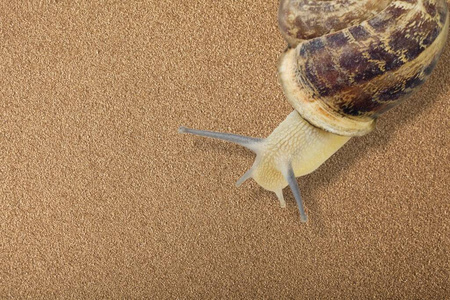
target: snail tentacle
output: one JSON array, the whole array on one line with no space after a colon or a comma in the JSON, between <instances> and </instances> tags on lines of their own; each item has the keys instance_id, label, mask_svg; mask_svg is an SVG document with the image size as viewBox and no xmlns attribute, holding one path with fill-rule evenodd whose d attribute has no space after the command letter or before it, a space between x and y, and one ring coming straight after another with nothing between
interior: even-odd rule
<instances>
[{"instance_id":1,"label":"snail tentacle","mask_svg":"<svg viewBox=\"0 0 450 300\"><path fill-rule=\"evenodd\" d=\"M256 153L257 153L259 148L260 148L259 144L263 141L263 139L250 137L241 135L211 131L203 130L192 129L181 126L178 130L179 133L187 133L195 135L200 136L218 139L234 143L244 147Z\"/></svg>"},{"instance_id":2,"label":"snail tentacle","mask_svg":"<svg viewBox=\"0 0 450 300\"><path fill-rule=\"evenodd\" d=\"M299 210L301 223L302 222L307 222L307 216L305 212L303 202L300 191L298 183L296 179L292 165L289 161L283 171L283 175L288 183L296 201Z\"/></svg>"},{"instance_id":3,"label":"snail tentacle","mask_svg":"<svg viewBox=\"0 0 450 300\"><path fill-rule=\"evenodd\" d=\"M235 182L236 187L240 187L242 184L243 183L247 180L251 178L253 173L253 168L249 169L248 171L244 173L244 175L239 178L236 183Z\"/></svg>"},{"instance_id":4,"label":"snail tentacle","mask_svg":"<svg viewBox=\"0 0 450 300\"><path fill-rule=\"evenodd\" d=\"M280 202L280 206L281 208L285 208L286 207L286 203L284 199L283 192L283 190L281 189L277 190L279 191L275 191L276 195Z\"/></svg>"}]
</instances>

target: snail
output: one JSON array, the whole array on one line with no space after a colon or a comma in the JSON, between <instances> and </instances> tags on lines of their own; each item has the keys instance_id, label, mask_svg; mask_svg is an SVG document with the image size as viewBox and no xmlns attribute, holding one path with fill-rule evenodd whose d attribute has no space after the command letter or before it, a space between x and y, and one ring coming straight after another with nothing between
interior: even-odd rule
<instances>
[{"instance_id":1,"label":"snail","mask_svg":"<svg viewBox=\"0 0 450 300\"><path fill-rule=\"evenodd\" d=\"M278 13L280 31L288 45L279 61L278 75L286 97L295 110L265 139L180 127L179 132L220 139L244 146L256 154L256 158L251 168L235 183L239 187L245 180L252 178L262 187L276 193L282 207L286 206L282 190L289 185L297 203L301 221L306 223L307 219L296 177L312 173L352 137L365 135L373 130L378 117L401 102L420 87L429 76L437 62L447 39L449 24L448 6L446 0L281 0Z\"/></svg>"}]
</instances>

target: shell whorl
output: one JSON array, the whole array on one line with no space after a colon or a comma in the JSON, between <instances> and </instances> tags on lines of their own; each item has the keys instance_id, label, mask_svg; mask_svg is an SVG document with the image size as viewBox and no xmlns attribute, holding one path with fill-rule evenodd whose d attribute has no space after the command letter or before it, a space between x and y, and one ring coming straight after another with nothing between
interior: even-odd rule
<instances>
[{"instance_id":1,"label":"shell whorl","mask_svg":"<svg viewBox=\"0 0 450 300\"><path fill-rule=\"evenodd\" d=\"M381 0L375 1L357 0L281 0L280 4L278 17L280 30L283 36L288 43L290 47L294 47L304 40L307 40L325 35L329 33L344 29L350 26L359 24L363 21L372 18L379 12L388 6L391 0Z\"/></svg>"},{"instance_id":2,"label":"shell whorl","mask_svg":"<svg viewBox=\"0 0 450 300\"><path fill-rule=\"evenodd\" d=\"M280 61L279 72L282 85L289 101L304 118L315 126L337 134L350 136L366 134L374 128L376 117L396 105L426 80L436 64L447 38L449 23L448 9L446 0L401 0L397 1L341 0L282 0L280 4L279 18L280 28L290 47L283 55Z\"/></svg>"}]
</instances>

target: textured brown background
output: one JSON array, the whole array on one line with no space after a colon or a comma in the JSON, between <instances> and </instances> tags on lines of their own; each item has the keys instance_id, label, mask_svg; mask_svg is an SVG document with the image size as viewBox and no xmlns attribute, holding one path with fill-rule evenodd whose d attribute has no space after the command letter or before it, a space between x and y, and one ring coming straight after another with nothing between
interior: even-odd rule
<instances>
[{"instance_id":1,"label":"textured brown background","mask_svg":"<svg viewBox=\"0 0 450 300\"><path fill-rule=\"evenodd\" d=\"M0 298L214 298L418 298L441 299L450 296L449 280L449 154L450 44L431 79L416 95L380 119L376 132L352 140L314 173L299 180L310 222L301 225L294 199L286 189L287 209L280 209L276 197L250 181L237 190L233 183L251 166L254 155L238 146L176 133L178 125L240 133L260 137L267 136L291 110L277 81L276 62L285 45L277 29L277 1L213 1L207 0L171 1L37 1L29 4L0 4L0 267Z\"/></svg>"}]
</instances>

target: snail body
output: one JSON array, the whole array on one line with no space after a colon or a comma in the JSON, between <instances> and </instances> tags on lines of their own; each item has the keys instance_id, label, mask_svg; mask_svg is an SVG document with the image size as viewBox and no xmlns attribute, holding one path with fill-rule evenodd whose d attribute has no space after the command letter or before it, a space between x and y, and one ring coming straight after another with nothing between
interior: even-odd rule
<instances>
[{"instance_id":1,"label":"snail body","mask_svg":"<svg viewBox=\"0 0 450 300\"><path fill-rule=\"evenodd\" d=\"M280 81L287 99L295 109L266 139L260 139L231 134L191 129L180 127L180 132L227 140L244 146L256 153L255 163L237 182L238 186L248 178L252 178L264 188L276 193L282 207L285 206L282 189L289 185L297 202L301 220L306 221L306 215L304 210L296 177L311 173L339 149L353 136L361 136L373 130L378 116L398 104L424 83L435 66L447 39L449 24L448 6L446 0L405 0L401 1L339 0L280 0L279 23L281 33L288 43L288 47L281 57L278 70Z\"/></svg>"}]
</instances>

